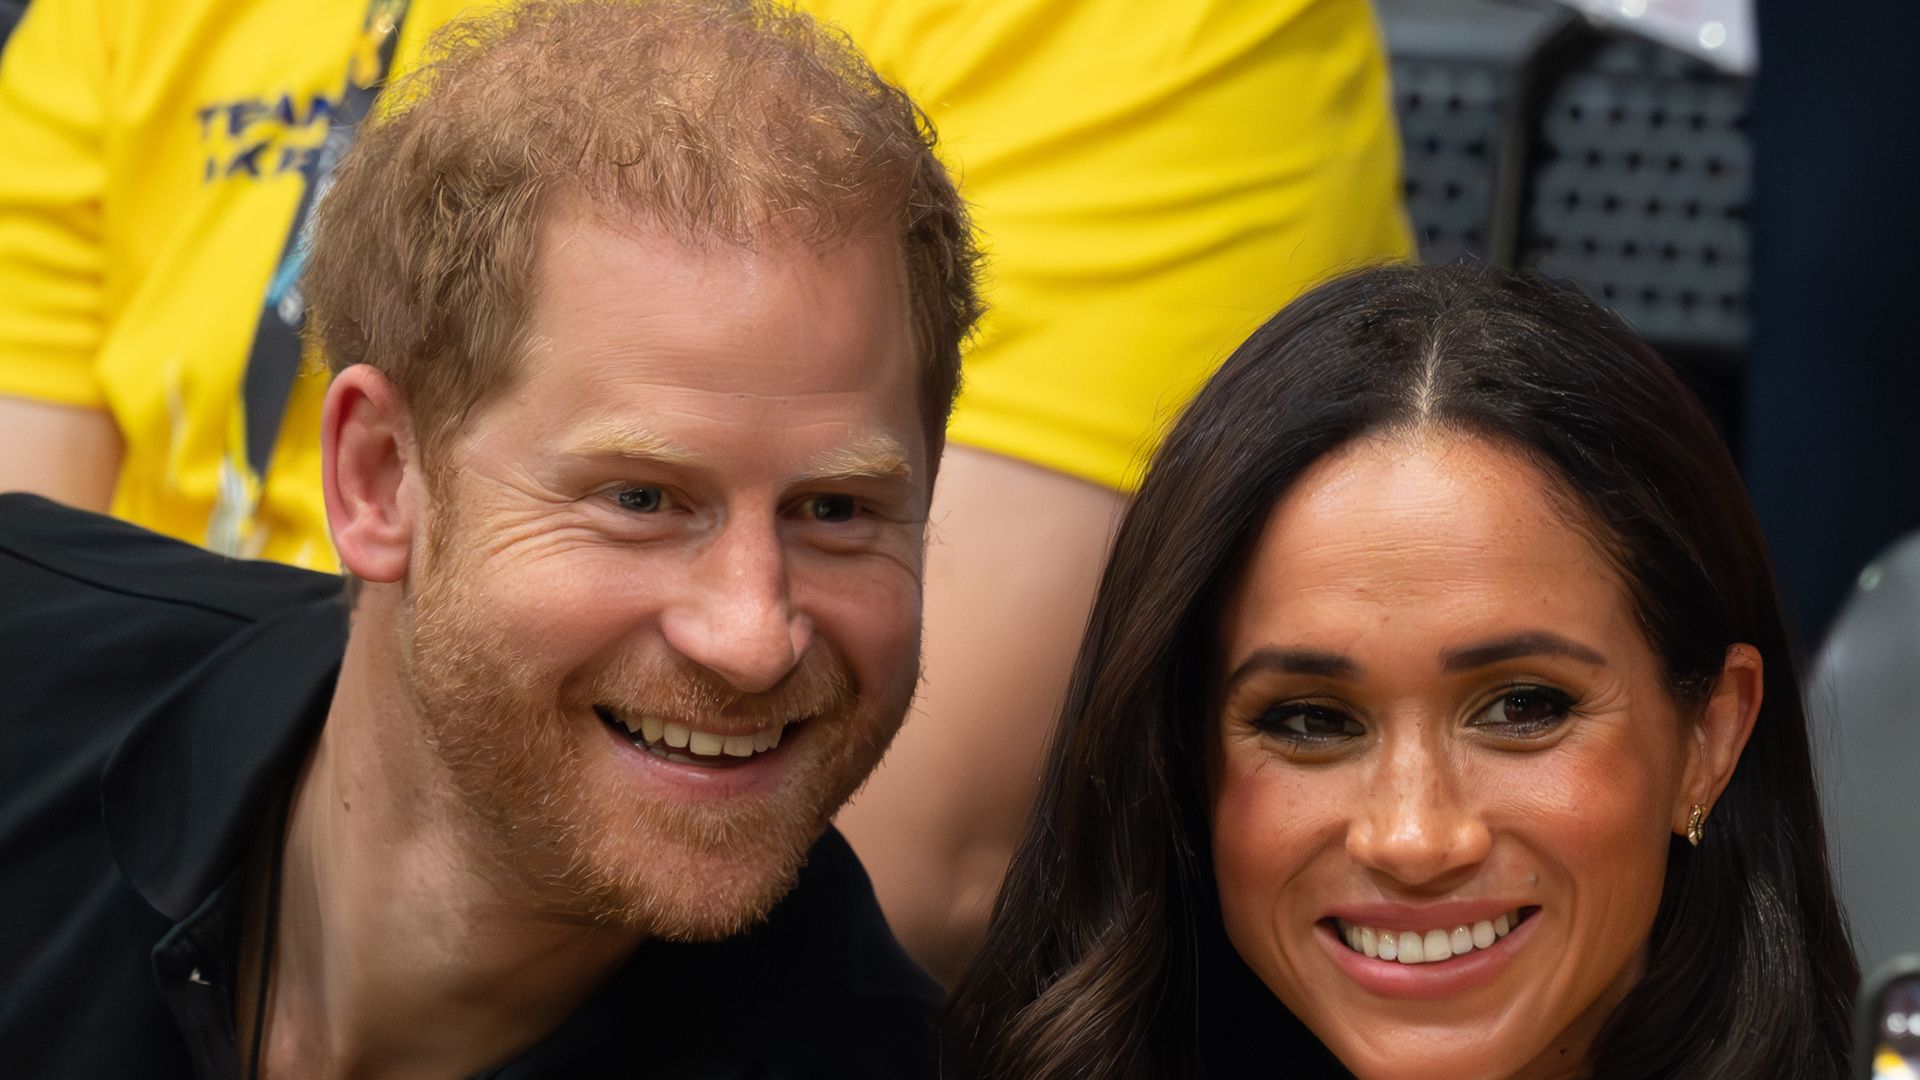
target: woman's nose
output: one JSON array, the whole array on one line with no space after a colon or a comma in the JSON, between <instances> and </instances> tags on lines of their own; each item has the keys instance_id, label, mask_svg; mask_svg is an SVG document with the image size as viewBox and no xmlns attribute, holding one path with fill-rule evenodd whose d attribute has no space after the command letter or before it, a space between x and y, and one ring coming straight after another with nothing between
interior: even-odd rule
<instances>
[{"instance_id":1,"label":"woman's nose","mask_svg":"<svg viewBox=\"0 0 1920 1080\"><path fill-rule=\"evenodd\" d=\"M1441 749L1423 745L1388 749L1348 827L1347 852L1357 863L1411 889L1446 888L1485 859L1492 843L1490 833Z\"/></svg>"}]
</instances>

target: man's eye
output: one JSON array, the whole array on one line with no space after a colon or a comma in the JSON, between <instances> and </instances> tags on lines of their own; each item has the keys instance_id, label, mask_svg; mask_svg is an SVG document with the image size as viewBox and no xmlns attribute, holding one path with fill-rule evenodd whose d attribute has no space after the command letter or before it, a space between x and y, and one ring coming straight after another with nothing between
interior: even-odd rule
<instances>
[{"instance_id":1,"label":"man's eye","mask_svg":"<svg viewBox=\"0 0 1920 1080\"><path fill-rule=\"evenodd\" d=\"M663 491L655 487L633 487L620 490L615 498L622 508L635 512L646 513L657 511L664 505L665 499Z\"/></svg>"},{"instance_id":2,"label":"man's eye","mask_svg":"<svg viewBox=\"0 0 1920 1080\"><path fill-rule=\"evenodd\" d=\"M852 520L856 516L857 504L853 497L844 495L824 495L809 498L805 505L807 515L815 521L830 523L838 523Z\"/></svg>"},{"instance_id":3,"label":"man's eye","mask_svg":"<svg viewBox=\"0 0 1920 1080\"><path fill-rule=\"evenodd\" d=\"M1318 744L1334 742L1363 735L1365 731L1358 722L1343 712L1322 706L1287 704L1270 706L1254 720L1254 726L1262 732L1299 743Z\"/></svg>"},{"instance_id":4,"label":"man's eye","mask_svg":"<svg viewBox=\"0 0 1920 1080\"><path fill-rule=\"evenodd\" d=\"M1492 729L1500 734L1521 737L1543 735L1560 726L1572 713L1573 699L1564 692L1547 686L1511 686L1470 721L1470 725Z\"/></svg>"}]
</instances>

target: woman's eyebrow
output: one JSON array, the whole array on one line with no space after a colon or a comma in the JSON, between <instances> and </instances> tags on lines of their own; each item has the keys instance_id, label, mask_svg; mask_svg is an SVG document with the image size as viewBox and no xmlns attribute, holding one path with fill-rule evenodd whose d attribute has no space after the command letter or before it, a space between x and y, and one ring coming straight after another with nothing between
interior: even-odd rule
<instances>
[{"instance_id":1,"label":"woman's eyebrow","mask_svg":"<svg viewBox=\"0 0 1920 1080\"><path fill-rule=\"evenodd\" d=\"M1296 648L1263 648L1252 653L1235 668L1225 683L1230 687L1247 676L1262 672L1328 677L1351 677L1357 673L1358 667L1351 659L1341 654Z\"/></svg>"},{"instance_id":2,"label":"woman's eyebrow","mask_svg":"<svg viewBox=\"0 0 1920 1080\"><path fill-rule=\"evenodd\" d=\"M1443 670L1453 672L1487 666L1509 660L1533 656L1562 656L1597 667L1606 666L1608 662L1602 654L1585 645L1549 631L1534 629L1443 652L1441 656ZM1226 681L1228 687L1255 673L1274 673L1339 678L1353 677L1359 673L1359 665L1343 654L1303 648L1263 648L1252 653L1233 670Z\"/></svg>"},{"instance_id":3,"label":"woman's eyebrow","mask_svg":"<svg viewBox=\"0 0 1920 1080\"><path fill-rule=\"evenodd\" d=\"M1522 632L1466 647L1444 651L1441 655L1443 669L1450 672L1476 668L1514 659L1533 656L1562 656L1597 667L1607 666L1607 660L1602 654L1587 646L1548 631L1536 630Z\"/></svg>"}]
</instances>

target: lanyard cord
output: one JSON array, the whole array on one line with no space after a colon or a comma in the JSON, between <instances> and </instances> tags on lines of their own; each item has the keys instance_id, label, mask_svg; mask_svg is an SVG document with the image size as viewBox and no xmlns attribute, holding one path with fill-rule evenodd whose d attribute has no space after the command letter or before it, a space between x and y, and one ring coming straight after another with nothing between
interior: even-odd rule
<instances>
[{"instance_id":1,"label":"lanyard cord","mask_svg":"<svg viewBox=\"0 0 1920 1080\"><path fill-rule=\"evenodd\" d=\"M258 1080L264 1028L266 1024L272 962L275 948L285 835L290 818L292 788L290 784L281 805L271 847L271 864L267 897L261 959L258 976L258 985L247 1080Z\"/></svg>"},{"instance_id":2,"label":"lanyard cord","mask_svg":"<svg viewBox=\"0 0 1920 1080\"><path fill-rule=\"evenodd\" d=\"M278 263L269 282L250 346L240 394L239 446L230 446L223 459L221 491L209 524L208 547L232 556L252 555L242 541L250 530L266 481L270 462L301 361L306 304L297 282L309 255L312 210L330 184L332 174L384 86L410 0L370 0L354 56L350 58L339 101L333 106L324 142L301 168L305 181Z\"/></svg>"}]
</instances>

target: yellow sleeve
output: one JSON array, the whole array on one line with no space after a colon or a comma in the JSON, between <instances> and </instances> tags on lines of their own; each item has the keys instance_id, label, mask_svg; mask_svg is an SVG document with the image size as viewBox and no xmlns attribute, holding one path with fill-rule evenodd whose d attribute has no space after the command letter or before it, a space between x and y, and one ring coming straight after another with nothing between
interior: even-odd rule
<instances>
[{"instance_id":1,"label":"yellow sleeve","mask_svg":"<svg viewBox=\"0 0 1920 1080\"><path fill-rule=\"evenodd\" d=\"M106 98L108 41L98 0L34 0L0 57L0 234L0 393L80 406L104 407L103 395L93 363L104 331L101 212L108 113Z\"/></svg>"},{"instance_id":2,"label":"yellow sleeve","mask_svg":"<svg viewBox=\"0 0 1920 1080\"><path fill-rule=\"evenodd\" d=\"M799 0L801 6L843 28L883 72L920 100L941 136L942 155L956 171L989 257L981 285L989 307L965 356L965 385L948 430L948 439L1117 489L1130 490L1164 428L1224 357L1269 316L1301 292L1342 271L1412 255L1411 239L1400 203L1398 149L1380 40L1367 0L997 0L992 4L928 0Z\"/></svg>"}]
</instances>

